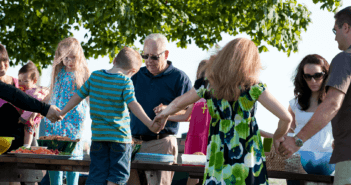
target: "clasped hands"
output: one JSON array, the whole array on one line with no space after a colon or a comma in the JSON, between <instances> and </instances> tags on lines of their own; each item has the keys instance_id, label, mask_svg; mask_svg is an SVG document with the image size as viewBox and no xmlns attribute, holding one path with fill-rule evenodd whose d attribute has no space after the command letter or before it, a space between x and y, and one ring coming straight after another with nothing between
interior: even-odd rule
<instances>
[{"instance_id":1,"label":"clasped hands","mask_svg":"<svg viewBox=\"0 0 351 185\"><path fill-rule=\"evenodd\" d=\"M48 119L53 123L55 123L56 121L60 121L65 117L62 115L60 115L60 111L61 111L59 108L54 105L51 105L47 114L46 117Z\"/></svg>"},{"instance_id":2,"label":"clasped hands","mask_svg":"<svg viewBox=\"0 0 351 185\"><path fill-rule=\"evenodd\" d=\"M169 116L161 113L167 106L166 106L161 103L161 104L153 109L156 115L156 117L154 119L151 127L150 130L156 133L158 133L162 130L163 130L167 122Z\"/></svg>"},{"instance_id":3,"label":"clasped hands","mask_svg":"<svg viewBox=\"0 0 351 185\"><path fill-rule=\"evenodd\" d=\"M274 149L275 147L275 152L279 154L283 157L289 158L290 157L301 148L295 145L295 141L294 137L290 137L285 135L285 136L282 137L278 139L273 139Z\"/></svg>"}]
</instances>

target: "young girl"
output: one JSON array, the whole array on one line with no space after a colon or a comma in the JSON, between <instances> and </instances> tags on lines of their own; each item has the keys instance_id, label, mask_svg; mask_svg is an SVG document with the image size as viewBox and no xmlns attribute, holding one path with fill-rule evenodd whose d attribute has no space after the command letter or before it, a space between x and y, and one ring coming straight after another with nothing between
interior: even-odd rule
<instances>
[{"instance_id":1,"label":"young girl","mask_svg":"<svg viewBox=\"0 0 351 185\"><path fill-rule=\"evenodd\" d=\"M203 182L203 184L268 184L268 178L265 163L265 157L258 127L255 117L257 101L280 119L277 130L274 135L275 143L277 147L288 130L292 119L289 113L274 97L266 88L266 86L258 81L261 68L261 64L258 51L256 45L250 40L243 38L238 38L228 43L217 55L206 67L206 77L196 81L194 87L184 95L177 98L163 111L155 117L154 122L164 126L169 116L202 98L206 99L209 112L211 116L207 150L207 160Z\"/></svg>"},{"instance_id":2,"label":"young girl","mask_svg":"<svg viewBox=\"0 0 351 185\"><path fill-rule=\"evenodd\" d=\"M80 88L89 77L90 74L84 54L81 46L77 39L73 38L67 38L59 43L56 51L52 68L52 74L51 83L49 91L49 94L46 99L51 105L55 105L62 110L70 99ZM87 102L84 100L71 110L67 114L63 120L59 122L53 123L46 119L45 120L45 135L48 136L53 135L66 136L73 140L80 139L82 134L84 120L86 115ZM51 185L62 185L62 172L54 171L49 171ZM78 185L79 172L67 172L67 185ZM78 142L72 155L76 158L83 156L83 146L81 141Z\"/></svg>"},{"instance_id":3,"label":"young girl","mask_svg":"<svg viewBox=\"0 0 351 185\"><path fill-rule=\"evenodd\" d=\"M208 138L209 125L211 118L206 105L206 99L202 98L190 106L189 106L185 114L177 115L173 115L169 117L169 120L175 122L190 121L189 128L186 139L185 144L184 154L188 154L201 153L204 155L206 155L207 144ZM202 60L199 64L197 71L196 79L200 79L205 77L205 66L208 60ZM194 185L198 183L200 179L193 179L189 178L187 184L188 185ZM157 116L166 106L159 105L155 112Z\"/></svg>"},{"instance_id":4,"label":"young girl","mask_svg":"<svg viewBox=\"0 0 351 185\"><path fill-rule=\"evenodd\" d=\"M19 85L21 90L40 101L44 99L48 93L48 90L42 87L36 86L37 81L39 77L39 73L37 68L34 63L30 61L30 62L23 66L19 71L18 77L19 79ZM36 142L32 143L33 139L33 136L35 136L35 129L39 126L42 116L39 114L28 111L24 111L19 120L19 122L25 124L24 139L24 146L28 148L32 145L36 146Z\"/></svg>"}]
</instances>

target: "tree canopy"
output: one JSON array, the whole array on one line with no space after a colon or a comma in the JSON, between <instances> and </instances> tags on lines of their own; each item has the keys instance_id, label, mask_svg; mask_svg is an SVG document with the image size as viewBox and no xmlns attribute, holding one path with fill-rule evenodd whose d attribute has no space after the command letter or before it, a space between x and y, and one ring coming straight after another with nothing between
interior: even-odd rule
<instances>
[{"instance_id":1,"label":"tree canopy","mask_svg":"<svg viewBox=\"0 0 351 185\"><path fill-rule=\"evenodd\" d=\"M301 33L306 30L311 21L310 17L311 13L304 5L297 3L297 0L172 0L65 0L58 1L45 0L5 0L0 2L0 43L6 46L10 59L10 65L16 65L32 60L39 69L48 67L52 62L57 45L63 39L72 35L72 29L78 30L83 27L90 32L85 34L86 42L81 42L86 58L109 55L111 60L123 46L131 46L139 38L143 41L149 33L163 33L171 41L177 42L177 46L184 48L193 42L202 49L208 49L221 40L221 33L227 33L234 36L240 33L248 34L258 47L260 52L268 50L262 41L284 52L289 56L291 52L297 52ZM340 5L340 0L312 0L315 4L320 3L321 8L330 11L335 11Z\"/></svg>"}]
</instances>

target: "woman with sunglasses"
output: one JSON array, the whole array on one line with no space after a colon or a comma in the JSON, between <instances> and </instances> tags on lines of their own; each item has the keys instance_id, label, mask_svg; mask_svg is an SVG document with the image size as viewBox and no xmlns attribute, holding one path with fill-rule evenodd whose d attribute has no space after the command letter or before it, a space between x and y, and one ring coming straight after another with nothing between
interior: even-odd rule
<instances>
[{"instance_id":1,"label":"woman with sunglasses","mask_svg":"<svg viewBox=\"0 0 351 185\"><path fill-rule=\"evenodd\" d=\"M289 101L289 107L288 109L293 118L293 121L291 125L291 132L299 133L300 131L310 119L316 110L318 106L323 100L326 94L325 85L329 70L329 64L324 58L316 54L308 55L301 61L296 70L296 75L294 79L294 90L295 98ZM324 128L310 139L306 141L300 149L301 151L324 152L332 152L332 145L333 139L331 123L329 122ZM296 185L301 183L296 181L288 180L287 183L289 185Z\"/></svg>"}]
</instances>

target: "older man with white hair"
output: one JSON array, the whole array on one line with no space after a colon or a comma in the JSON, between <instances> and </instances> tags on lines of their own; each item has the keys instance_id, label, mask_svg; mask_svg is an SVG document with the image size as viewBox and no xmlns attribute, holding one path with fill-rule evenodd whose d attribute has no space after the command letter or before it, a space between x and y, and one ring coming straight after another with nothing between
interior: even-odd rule
<instances>
[{"instance_id":1,"label":"older man with white hair","mask_svg":"<svg viewBox=\"0 0 351 185\"><path fill-rule=\"evenodd\" d=\"M153 119L155 116L154 108L161 104L166 105L173 101L176 97L180 96L190 90L192 86L190 79L184 72L174 67L171 61L167 61L170 52L166 49L167 39L163 34L151 34L146 37L145 40L142 57L145 61L146 66L141 68L139 72L132 77L132 79L135 89L135 94L136 98L150 118ZM179 128L179 123L177 122L168 121L163 130L159 134L155 134L148 129L136 116L131 113L131 125L132 135L134 139L143 141L140 152L145 153L157 153L174 155L174 161L176 163L178 151L176 136ZM174 172L166 171L146 171L145 173L147 181L151 185L169 185L171 184ZM131 173L128 184L135 185L139 184L139 177L136 170L131 170Z\"/></svg>"}]
</instances>

